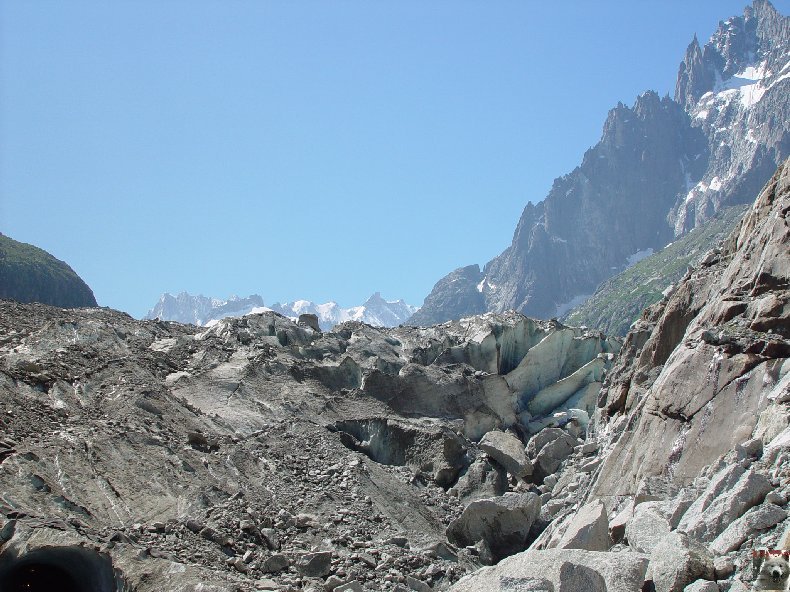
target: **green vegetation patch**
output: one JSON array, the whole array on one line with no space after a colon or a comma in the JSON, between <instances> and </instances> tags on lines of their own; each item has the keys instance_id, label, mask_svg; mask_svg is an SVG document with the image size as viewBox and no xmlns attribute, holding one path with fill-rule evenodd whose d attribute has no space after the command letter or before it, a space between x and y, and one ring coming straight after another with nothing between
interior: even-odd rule
<instances>
[{"instance_id":1,"label":"green vegetation patch","mask_svg":"<svg viewBox=\"0 0 790 592\"><path fill-rule=\"evenodd\" d=\"M35 246L19 242L0 233L0 298L14 300L21 302L37 302L67 308L89 306L97 306L93 292L81 278L64 262L57 259L47 252Z\"/></svg>"},{"instance_id":2,"label":"green vegetation patch","mask_svg":"<svg viewBox=\"0 0 790 592\"><path fill-rule=\"evenodd\" d=\"M643 309L660 300L668 287L682 278L688 267L696 265L705 253L716 246L728 236L742 218L749 206L740 205L721 209L713 218L667 246L660 251L642 260L601 284L593 296L579 306L571 310L562 320L569 325L584 325L598 329L609 335L624 336L633 322L639 318Z\"/></svg>"}]
</instances>

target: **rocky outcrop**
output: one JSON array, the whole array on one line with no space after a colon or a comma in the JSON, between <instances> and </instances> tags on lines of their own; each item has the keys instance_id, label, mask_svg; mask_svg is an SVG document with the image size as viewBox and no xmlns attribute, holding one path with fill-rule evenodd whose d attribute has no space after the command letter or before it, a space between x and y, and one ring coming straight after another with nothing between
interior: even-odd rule
<instances>
[{"instance_id":1,"label":"rocky outcrop","mask_svg":"<svg viewBox=\"0 0 790 592\"><path fill-rule=\"evenodd\" d=\"M528 551L512 556L493 567L483 568L476 573L463 579L452 588L453 592L500 592L504 590L527 590L561 592L588 590L598 592L633 592L641 589L648 563L647 556L628 552L613 554L609 553L564 549L565 550Z\"/></svg>"},{"instance_id":2,"label":"rocky outcrop","mask_svg":"<svg viewBox=\"0 0 790 592\"><path fill-rule=\"evenodd\" d=\"M639 96L631 108L621 104L609 112L599 143L586 152L579 167L557 180L543 201L525 206L509 247L479 270L476 265L460 268L435 284L418 315L408 321L416 325L453 319L482 312L514 309L539 318L560 317L592 295L602 282L714 216L724 206L749 203L790 151L790 106L789 79L790 19L778 13L767 0L756 0L743 16L726 19L703 48L695 38L689 47L678 74L675 100L648 91Z\"/></svg>"},{"instance_id":3,"label":"rocky outcrop","mask_svg":"<svg viewBox=\"0 0 790 592\"><path fill-rule=\"evenodd\" d=\"M533 493L507 493L500 497L473 501L466 507L461 515L447 526L447 536L449 541L461 547L469 546L481 543L484 549L483 553L489 557L491 562L497 562L503 558L526 549L529 543L530 530L540 511L540 499Z\"/></svg>"},{"instance_id":4,"label":"rocky outcrop","mask_svg":"<svg viewBox=\"0 0 790 592\"><path fill-rule=\"evenodd\" d=\"M756 0L744 10L743 16L735 16L723 21L707 43L701 49L696 38L689 47L678 74L675 98L691 116L694 123L708 138L709 165L701 178L689 184L688 192L680 195L669 216L678 235L708 219L724 205L750 202L776 168L788 155L790 148L790 127L788 123L788 67L787 47L790 42L790 18L782 15L766 0Z\"/></svg>"},{"instance_id":5,"label":"rocky outcrop","mask_svg":"<svg viewBox=\"0 0 790 592\"><path fill-rule=\"evenodd\" d=\"M788 294L790 287L790 231L786 218L790 200L790 165L782 165L723 248L691 273L662 302L647 310L625 341L623 355L604 388L599 404L606 415L632 418L633 425L608 421L606 429L622 431L618 444L603 464L596 488L597 496L634 491L642 478L652 475L666 475L679 484L689 483L703 467L750 436L761 413L780 395L790 349ZM727 431L714 428L721 425L731 426Z\"/></svg>"},{"instance_id":6,"label":"rocky outcrop","mask_svg":"<svg viewBox=\"0 0 790 592\"><path fill-rule=\"evenodd\" d=\"M93 293L83 280L64 262L57 259L45 251L32 245L16 241L0 233L0 299L7 299L25 303L36 302L66 308L98 306Z\"/></svg>"},{"instance_id":7,"label":"rocky outcrop","mask_svg":"<svg viewBox=\"0 0 790 592\"><path fill-rule=\"evenodd\" d=\"M479 448L517 479L532 474L532 465L526 455L523 443L518 438L511 434L499 431L492 431L485 434L479 443Z\"/></svg>"},{"instance_id":8,"label":"rocky outcrop","mask_svg":"<svg viewBox=\"0 0 790 592\"><path fill-rule=\"evenodd\" d=\"M599 567L591 566L602 577L607 560L627 573L627 564L615 563L629 556L645 558L644 582L633 583L631 590L748 590L760 571L760 562L753 562L753 550L787 548L790 459L790 322L790 161L781 166L730 237L701 261L661 302L648 309L627 336L616 363L606 379L583 443L574 444L569 430L545 429L529 439L526 451L534 466L533 479L542 498L541 518L547 522L528 550L461 580L453 590L497 589L490 582L518 582L527 589L557 589L563 583L553 578L550 566L579 560L568 546L610 550L597 552ZM560 464L543 477L537 456L553 442L564 442Z\"/></svg>"}]
</instances>

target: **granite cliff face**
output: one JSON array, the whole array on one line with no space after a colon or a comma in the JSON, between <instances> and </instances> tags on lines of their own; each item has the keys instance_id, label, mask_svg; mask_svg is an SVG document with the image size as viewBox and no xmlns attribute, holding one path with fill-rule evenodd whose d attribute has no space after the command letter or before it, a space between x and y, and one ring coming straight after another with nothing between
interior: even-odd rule
<instances>
[{"instance_id":1,"label":"granite cliff face","mask_svg":"<svg viewBox=\"0 0 790 592\"><path fill-rule=\"evenodd\" d=\"M749 202L790 152L790 80L790 18L780 15L767 0L758 0L740 16L724 22L703 49L694 39L679 70L675 100L648 92L638 97L633 107L619 105L608 114L600 142L586 153L579 168L556 181L544 201L527 205L516 228L511 246L477 272L467 266L437 283L420 311L408 322L418 325L458 318L484 310L497 311L512 309L543 318L560 316L594 293L601 282L624 269L638 254L657 250L711 217L722 206ZM466 282L452 281L461 274Z\"/></svg>"},{"instance_id":2,"label":"granite cliff face","mask_svg":"<svg viewBox=\"0 0 790 592\"><path fill-rule=\"evenodd\" d=\"M680 66L674 98L691 116L695 126L703 131L708 141L709 164L703 176L690 185L688 193L680 196L669 217L676 234L686 232L708 218L722 206L750 201L790 151L790 136L788 132L788 95L790 91L790 60L788 56L788 41L790 37L790 19L778 13L767 0L757 0L739 16L733 17L721 23L709 41L701 49L696 38L692 41Z\"/></svg>"},{"instance_id":3,"label":"granite cliff face","mask_svg":"<svg viewBox=\"0 0 790 592\"><path fill-rule=\"evenodd\" d=\"M754 432L761 415L772 402L765 394L773 384L778 390L787 389L790 351L790 213L790 163L785 163L767 186L745 218L721 248L713 251L661 302L646 310L625 341L623 355L599 398L607 430L617 424L605 418L631 416L636 423L620 435L617 447L601 471L596 491L608 494L635 489L641 478L657 475L669 476L680 485L686 484L704 467ZM666 450L673 450L669 464ZM730 426L723 431L715 426ZM774 410L784 414L784 407Z\"/></svg>"}]
</instances>

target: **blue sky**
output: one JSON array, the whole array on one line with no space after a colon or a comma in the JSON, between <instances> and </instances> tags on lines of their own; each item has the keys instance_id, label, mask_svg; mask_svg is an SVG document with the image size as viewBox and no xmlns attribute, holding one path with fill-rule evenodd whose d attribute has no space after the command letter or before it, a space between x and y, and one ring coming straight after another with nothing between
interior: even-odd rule
<instances>
[{"instance_id":1,"label":"blue sky","mask_svg":"<svg viewBox=\"0 0 790 592\"><path fill-rule=\"evenodd\" d=\"M543 200L554 178L574 169L586 149L597 142L607 111L620 101L630 105L644 89L672 94L679 61L694 33L706 40L720 20L743 12L744 0L548 2L394 1L233 1L68 2L7 0L0 5L0 232L37 245L69 263L93 289L100 304L142 316L164 291L186 291L219 297L260 293L267 303L303 298L355 306L375 291L419 305L438 279L458 266L487 261L507 247L525 203ZM773 3L786 15L790 0Z\"/></svg>"}]
</instances>

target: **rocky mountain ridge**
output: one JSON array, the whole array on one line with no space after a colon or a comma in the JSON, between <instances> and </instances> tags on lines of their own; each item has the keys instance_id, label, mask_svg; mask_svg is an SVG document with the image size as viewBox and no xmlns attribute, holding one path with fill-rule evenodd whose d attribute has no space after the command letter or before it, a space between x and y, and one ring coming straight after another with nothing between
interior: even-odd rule
<instances>
[{"instance_id":1,"label":"rocky mountain ridge","mask_svg":"<svg viewBox=\"0 0 790 592\"><path fill-rule=\"evenodd\" d=\"M585 153L581 166L556 181L545 200L525 207L508 248L480 269L476 265L460 268L438 282L410 323L417 325L434 323L487 311L517 310L541 318L559 316L594 293L601 282L624 269L633 255L650 249L656 251L710 217L723 206L749 202L790 152L788 87L790 75L790 19L778 13L767 0L756 0L741 16L724 21L703 49L694 39L679 69L675 100L646 91L630 108L620 103L607 117L600 142Z\"/></svg>"},{"instance_id":2,"label":"rocky mountain ridge","mask_svg":"<svg viewBox=\"0 0 790 592\"><path fill-rule=\"evenodd\" d=\"M315 314L322 330L328 330L340 323L353 320L367 323L376 326L393 327L401 324L419 309L407 304L403 300L387 301L377 291L366 302L359 306L343 308L334 302L319 304L305 300L283 303L277 302L268 307L264 305L263 298L257 294L242 298L233 296L226 300L191 295L186 292L182 292L175 296L168 293L162 295L159 301L143 318L150 320L157 319L192 324L199 326L208 326L226 317L237 317L271 310L295 320L302 314Z\"/></svg>"}]
</instances>

